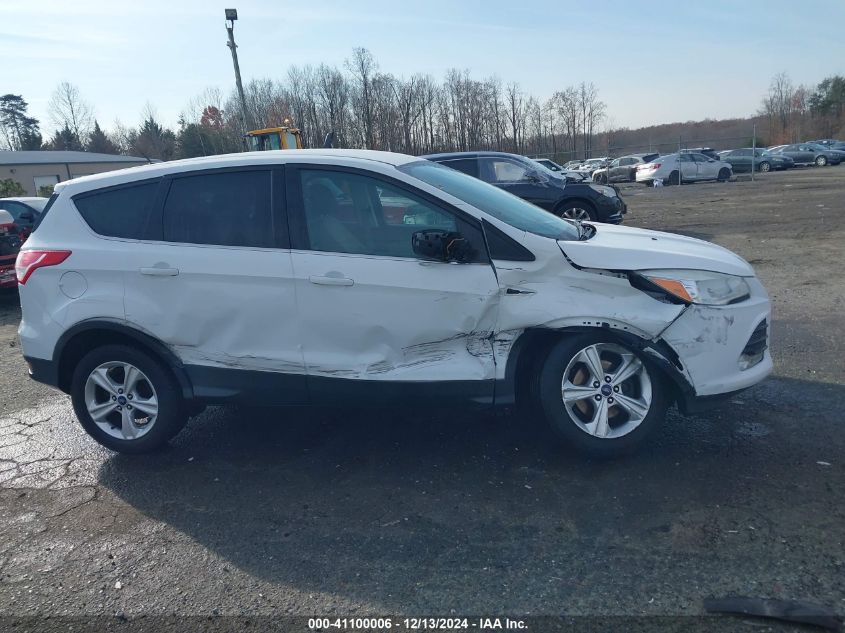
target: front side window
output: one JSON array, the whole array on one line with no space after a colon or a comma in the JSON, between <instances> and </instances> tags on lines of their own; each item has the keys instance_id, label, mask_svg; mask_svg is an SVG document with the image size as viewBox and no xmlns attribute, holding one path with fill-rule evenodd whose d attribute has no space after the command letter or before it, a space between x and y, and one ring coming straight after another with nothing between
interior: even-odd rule
<instances>
[{"instance_id":1,"label":"front side window","mask_svg":"<svg viewBox=\"0 0 845 633\"><path fill-rule=\"evenodd\" d=\"M152 211L159 182L156 180L104 190L80 194L73 198L74 203L85 221L93 231L103 236L134 239L144 239L148 233Z\"/></svg>"},{"instance_id":2,"label":"front side window","mask_svg":"<svg viewBox=\"0 0 845 633\"><path fill-rule=\"evenodd\" d=\"M400 171L449 194L462 201L519 230L554 239L578 241L580 233L574 224L549 213L522 199L487 183L429 161L417 161L398 167Z\"/></svg>"},{"instance_id":3,"label":"front side window","mask_svg":"<svg viewBox=\"0 0 845 633\"><path fill-rule=\"evenodd\" d=\"M172 182L163 207L163 228L165 241L184 243L247 247L273 247L273 231L271 209L271 172L267 170L250 171L226 171L175 178Z\"/></svg>"},{"instance_id":4,"label":"front side window","mask_svg":"<svg viewBox=\"0 0 845 633\"><path fill-rule=\"evenodd\" d=\"M413 258L417 257L412 248L412 236L414 232L427 229L437 229L453 232L467 233L468 229L451 213L404 189L379 179L357 173L330 170L302 169L300 173L304 217L309 249L316 251Z\"/></svg>"}]
</instances>

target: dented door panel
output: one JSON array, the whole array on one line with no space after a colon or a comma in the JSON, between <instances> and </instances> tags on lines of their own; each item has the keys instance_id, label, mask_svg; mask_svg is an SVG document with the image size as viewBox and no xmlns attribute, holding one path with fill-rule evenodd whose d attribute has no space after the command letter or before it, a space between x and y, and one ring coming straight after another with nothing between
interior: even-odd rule
<instances>
[{"instance_id":1,"label":"dented door panel","mask_svg":"<svg viewBox=\"0 0 845 633\"><path fill-rule=\"evenodd\" d=\"M185 364L295 374L304 372L304 366L299 341L299 324L294 292L290 252L284 250L239 248L181 244L139 243L125 253L125 314L128 323L170 346ZM175 270L176 274L163 276L143 274L141 268L165 267Z\"/></svg>"},{"instance_id":2,"label":"dented door panel","mask_svg":"<svg viewBox=\"0 0 845 633\"><path fill-rule=\"evenodd\" d=\"M499 301L499 290L492 267L488 264L454 264L377 256L295 251L293 257L297 294L302 320L302 349L309 376L388 381L436 381L475 380L492 382L495 372L492 340ZM314 283L315 278L350 280L345 285Z\"/></svg>"}]
</instances>

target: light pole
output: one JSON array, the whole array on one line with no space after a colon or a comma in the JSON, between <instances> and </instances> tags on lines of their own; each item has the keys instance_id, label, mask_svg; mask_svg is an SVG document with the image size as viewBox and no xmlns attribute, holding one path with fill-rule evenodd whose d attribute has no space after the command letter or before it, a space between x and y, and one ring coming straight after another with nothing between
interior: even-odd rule
<instances>
[{"instance_id":1,"label":"light pole","mask_svg":"<svg viewBox=\"0 0 845 633\"><path fill-rule=\"evenodd\" d=\"M227 45L231 51L237 87L241 109L241 115L242 131L245 137L246 132L250 130L247 110L240 72L235 42L233 33L234 21L238 19L237 9L225 9L226 25L228 36L228 41Z\"/></svg>"}]
</instances>

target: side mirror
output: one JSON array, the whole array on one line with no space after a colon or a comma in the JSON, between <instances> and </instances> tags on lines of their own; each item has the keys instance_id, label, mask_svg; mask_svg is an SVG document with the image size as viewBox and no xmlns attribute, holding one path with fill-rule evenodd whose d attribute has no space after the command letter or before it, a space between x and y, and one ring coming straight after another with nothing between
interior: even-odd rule
<instances>
[{"instance_id":1,"label":"side mirror","mask_svg":"<svg viewBox=\"0 0 845 633\"><path fill-rule=\"evenodd\" d=\"M474 250L464 237L456 232L439 229L427 229L414 232L412 236L412 248L413 252L423 258L443 262L468 262L472 260L474 255Z\"/></svg>"}]
</instances>

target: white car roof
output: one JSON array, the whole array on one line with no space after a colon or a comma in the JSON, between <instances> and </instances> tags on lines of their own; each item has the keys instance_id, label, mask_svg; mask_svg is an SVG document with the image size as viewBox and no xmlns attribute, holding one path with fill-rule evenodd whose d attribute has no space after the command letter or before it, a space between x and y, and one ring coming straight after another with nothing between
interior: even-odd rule
<instances>
[{"instance_id":1,"label":"white car roof","mask_svg":"<svg viewBox=\"0 0 845 633\"><path fill-rule=\"evenodd\" d=\"M366 164L372 168L375 163L384 166L397 166L423 159L403 154L370 150L326 149L295 149L238 153L186 159L156 163L85 176L58 183L55 188L56 192L70 189L70 195L80 192L129 182L198 170L256 165L257 166L301 162L321 162L351 166Z\"/></svg>"}]
</instances>

